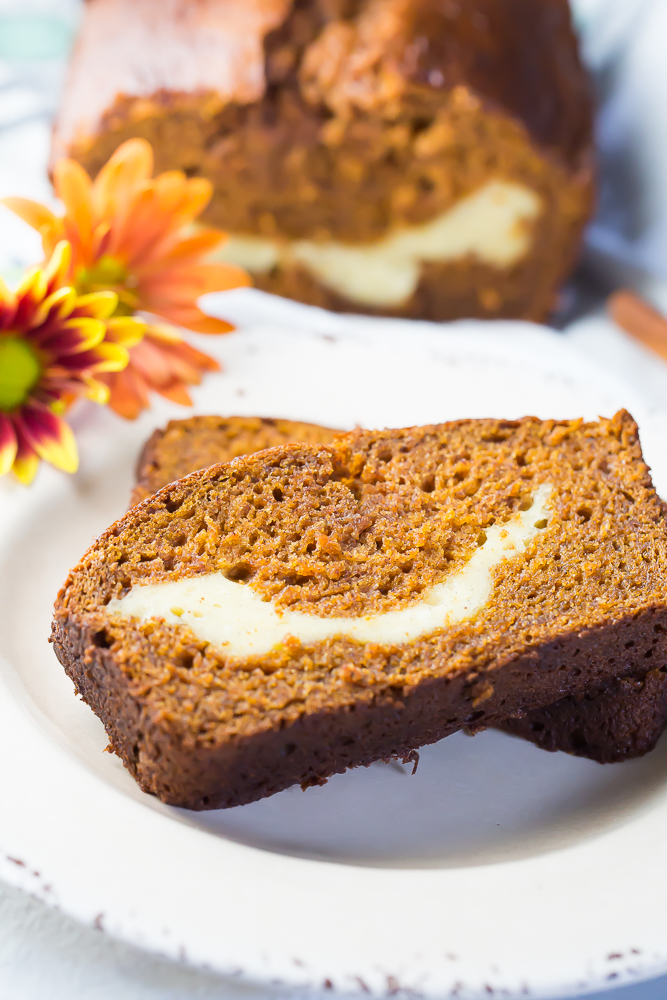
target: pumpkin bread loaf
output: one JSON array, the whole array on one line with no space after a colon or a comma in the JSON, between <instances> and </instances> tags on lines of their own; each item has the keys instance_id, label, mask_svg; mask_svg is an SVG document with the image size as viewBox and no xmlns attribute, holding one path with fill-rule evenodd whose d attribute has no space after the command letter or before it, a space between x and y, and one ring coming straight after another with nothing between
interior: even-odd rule
<instances>
[{"instance_id":1,"label":"pumpkin bread loaf","mask_svg":"<svg viewBox=\"0 0 667 1000\"><path fill-rule=\"evenodd\" d=\"M329 308L445 320L463 316L544 318L577 254L581 232L592 210L594 185L591 87L578 53L566 0L196 0L87 0L54 134L53 156L72 155L94 174L122 141L138 135L152 142L159 170L175 169L209 178L214 188L207 219L232 234L224 256L248 269L260 288Z\"/></svg>"},{"instance_id":2,"label":"pumpkin bread loaf","mask_svg":"<svg viewBox=\"0 0 667 1000\"><path fill-rule=\"evenodd\" d=\"M497 728L531 741L547 751L560 750L606 763L641 756L654 748L667 723L667 666L663 665L638 678L616 677L602 690L588 693L582 697L567 697L552 705L497 724ZM313 425L277 419L246 417L195 416L170 422L166 428L155 431L144 448L137 469L137 483L131 501L135 503L154 493L163 486L205 466L227 461L242 454L250 454L282 441L332 441L335 432Z\"/></svg>"},{"instance_id":3,"label":"pumpkin bread loaf","mask_svg":"<svg viewBox=\"0 0 667 1000\"><path fill-rule=\"evenodd\" d=\"M200 809L248 803L296 783L313 784L353 766L411 752L464 726L488 725L598 689L616 677L639 678L667 656L667 530L664 511L642 458L636 425L626 412L598 423L479 420L392 431L355 431L327 445L283 445L193 473L135 506L94 542L57 597L52 637L59 658L80 693L105 723L113 747L142 786L168 803Z\"/></svg>"}]
</instances>

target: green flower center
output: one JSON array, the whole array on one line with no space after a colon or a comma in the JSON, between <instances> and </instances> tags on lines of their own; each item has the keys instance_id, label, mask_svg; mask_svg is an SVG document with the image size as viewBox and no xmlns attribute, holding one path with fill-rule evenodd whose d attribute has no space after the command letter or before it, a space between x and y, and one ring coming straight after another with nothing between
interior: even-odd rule
<instances>
[{"instance_id":1,"label":"green flower center","mask_svg":"<svg viewBox=\"0 0 667 1000\"><path fill-rule=\"evenodd\" d=\"M14 410L24 402L30 391L39 380L42 371L42 367L35 351L23 338L10 335L0 338L0 410L5 411Z\"/></svg>"},{"instance_id":2,"label":"green flower center","mask_svg":"<svg viewBox=\"0 0 667 1000\"><path fill-rule=\"evenodd\" d=\"M137 309L136 294L132 291L133 279L129 274L126 266L121 260L109 255L104 255L94 264L87 268L81 267L76 271L75 282L80 295L106 290L113 290L119 295L118 305L113 316L129 316Z\"/></svg>"}]
</instances>

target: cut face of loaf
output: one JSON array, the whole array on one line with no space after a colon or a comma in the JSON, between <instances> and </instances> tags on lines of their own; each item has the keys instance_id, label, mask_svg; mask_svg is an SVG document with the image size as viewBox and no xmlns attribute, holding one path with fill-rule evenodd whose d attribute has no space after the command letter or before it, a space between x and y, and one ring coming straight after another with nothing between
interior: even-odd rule
<instances>
[{"instance_id":1,"label":"cut face of loaf","mask_svg":"<svg viewBox=\"0 0 667 1000\"><path fill-rule=\"evenodd\" d=\"M222 254L249 269L258 287L328 308L440 319L465 316L543 318L552 305L556 289L575 261L582 231L593 207L594 182L591 86L579 56L567 0L466 0L466 4L426 0L115 0L87 0L54 133L53 157L72 156L94 174L125 139L140 136L152 142L159 170L178 169L210 179L214 190L206 218L232 235Z\"/></svg>"},{"instance_id":2,"label":"cut face of loaf","mask_svg":"<svg viewBox=\"0 0 667 1000\"><path fill-rule=\"evenodd\" d=\"M654 663L654 669L644 678L615 678L601 690L591 690L581 697L565 697L555 704L497 724L498 728L531 741L547 751L560 750L606 763L640 756L654 748L667 723L667 678L663 672L665 667ZM330 442L336 432L315 425L284 420L250 417L194 416L183 420L171 421L165 429L155 431L144 448L138 466L133 502L138 502L169 483L203 467L226 461L243 454L250 454L281 442Z\"/></svg>"},{"instance_id":3,"label":"cut face of loaf","mask_svg":"<svg viewBox=\"0 0 667 1000\"><path fill-rule=\"evenodd\" d=\"M356 431L327 446L284 445L194 473L133 508L97 540L70 575L56 602L53 637L58 656L82 695L104 721L112 744L143 788L167 802L198 809L244 804L297 783L312 784L349 767L411 752L466 725L488 725L602 686L616 676L640 677L667 655L667 533L663 505L652 486L632 417L624 412L600 423L478 420L393 431Z\"/></svg>"}]
</instances>

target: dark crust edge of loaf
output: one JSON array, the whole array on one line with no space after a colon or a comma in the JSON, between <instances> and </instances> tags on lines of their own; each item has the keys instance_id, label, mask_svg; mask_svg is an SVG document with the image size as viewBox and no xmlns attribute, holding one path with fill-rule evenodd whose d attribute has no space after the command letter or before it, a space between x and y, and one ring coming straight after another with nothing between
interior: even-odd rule
<instances>
[{"instance_id":1,"label":"dark crust edge of loaf","mask_svg":"<svg viewBox=\"0 0 667 1000\"><path fill-rule=\"evenodd\" d=\"M644 677L655 662L667 660L667 607L657 606L592 629L567 633L472 679L466 673L428 679L408 691L336 708L330 712L303 715L284 729L266 728L229 743L211 747L184 741L178 731L152 721L147 707L131 693L128 680L109 650L96 646L93 629L69 619L54 621L52 638L57 656L82 698L102 720L112 747L141 786L167 804L198 810L231 807L255 801L299 783L304 786L324 783L325 778L353 767L396 756L408 757L416 748L436 742L466 725L496 726L509 717L553 704L565 696L582 696L620 676ZM493 684L493 692L484 704L484 712L475 712L476 695L485 679ZM635 645L625 649L630 636Z\"/></svg>"},{"instance_id":2,"label":"dark crust edge of loaf","mask_svg":"<svg viewBox=\"0 0 667 1000\"><path fill-rule=\"evenodd\" d=\"M165 426L154 430L145 442L137 458L135 466L135 476L136 480L135 487L143 485L143 482L147 474L147 467L155 461L155 455L158 442L162 439L167 431L175 421L169 421Z\"/></svg>"},{"instance_id":3,"label":"dark crust edge of loaf","mask_svg":"<svg viewBox=\"0 0 667 1000\"><path fill-rule=\"evenodd\" d=\"M541 749L551 752L561 751L594 760L602 764L619 762L643 756L654 749L667 724L667 666L651 669L644 677L626 677L616 678L602 690L582 697L571 696L561 699L553 705L531 711L521 718L508 719L495 724L495 728L533 743Z\"/></svg>"}]
</instances>

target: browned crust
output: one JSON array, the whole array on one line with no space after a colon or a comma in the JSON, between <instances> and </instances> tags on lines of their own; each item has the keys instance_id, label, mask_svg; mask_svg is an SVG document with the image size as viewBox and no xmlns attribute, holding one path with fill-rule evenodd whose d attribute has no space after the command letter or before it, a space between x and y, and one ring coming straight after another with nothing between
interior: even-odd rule
<instances>
[{"instance_id":1,"label":"browned crust","mask_svg":"<svg viewBox=\"0 0 667 1000\"><path fill-rule=\"evenodd\" d=\"M667 723L667 665L653 668L645 676L616 678L602 690L562 699L550 706L527 713L524 717L506 720L495 725L499 729L532 742L544 750L553 751L559 750L605 763L612 763L642 756L653 750ZM650 648L649 662L655 662L653 655L656 648Z\"/></svg>"},{"instance_id":2,"label":"browned crust","mask_svg":"<svg viewBox=\"0 0 667 1000\"><path fill-rule=\"evenodd\" d=\"M331 775L390 756L402 756L476 722L481 712L475 710L484 671L472 678L468 671L426 680L409 690L386 691L379 695L299 717L281 729L267 728L215 747L195 745L176 730L155 723L108 650L98 648L95 635L78 628L74 622L55 622L53 636L57 655L84 700L103 721L112 746L144 790L171 804L198 810L230 807L251 802L296 784L320 784ZM651 656L667 658L667 609L655 608L598 629L565 635L523 656L514 657L493 673L493 694L485 703L485 722L525 736L520 723L504 722L508 714L519 713L555 700L564 690L581 699L587 689L598 687L619 669L618 653L631 642L633 650L622 657L627 674L640 674Z\"/></svg>"},{"instance_id":3,"label":"browned crust","mask_svg":"<svg viewBox=\"0 0 667 1000\"><path fill-rule=\"evenodd\" d=\"M582 153L591 149L592 86L580 59L567 0L514 0L500 5L496 0L475 0L450 6L431 0L203 0L194 5L188 0L88 0L81 34L73 54L63 107L56 128L56 140L71 148L91 143L110 108L101 93L121 95L138 104L126 116L136 121L157 113L161 103L192 97L202 101L202 123L205 127L224 106L275 105L277 90L288 91L322 120L344 121L360 111L386 121L399 121L403 107L417 115L426 101L436 104L461 87L490 108L521 125L539 148L553 151L565 163L579 167ZM136 48L153 29L159 31L159 46ZM89 76L98 72L102 60L104 86L91 89ZM155 81L153 94L145 81ZM230 36L238 44L230 49Z\"/></svg>"}]
</instances>

